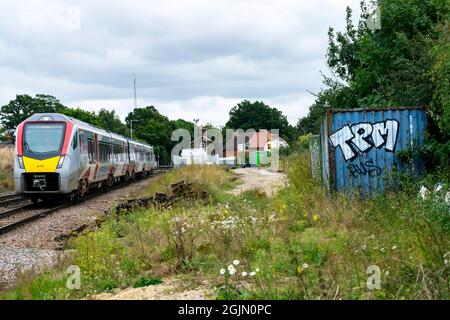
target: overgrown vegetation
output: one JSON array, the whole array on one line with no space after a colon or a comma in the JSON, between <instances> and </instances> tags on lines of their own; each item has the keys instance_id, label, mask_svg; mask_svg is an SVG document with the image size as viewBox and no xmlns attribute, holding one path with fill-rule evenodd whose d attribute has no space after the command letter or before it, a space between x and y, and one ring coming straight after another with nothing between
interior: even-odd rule
<instances>
[{"instance_id":1,"label":"overgrown vegetation","mask_svg":"<svg viewBox=\"0 0 450 320\"><path fill-rule=\"evenodd\" d=\"M14 189L13 170L14 145L0 145L0 192L10 191Z\"/></svg>"},{"instance_id":2,"label":"overgrown vegetation","mask_svg":"<svg viewBox=\"0 0 450 320\"><path fill-rule=\"evenodd\" d=\"M449 299L449 206L445 201L445 193L449 186L423 200L418 196L419 184L413 184L403 191L363 200L343 194L328 194L311 178L307 152L290 156L284 163L290 183L272 198L256 191L249 191L235 197L222 191L233 185L232 173L218 167L191 167L171 172L149 186L145 193L162 192L173 182L183 179L189 182L195 179L211 194L210 203L179 203L170 209L147 209L112 215L99 230L72 240L71 247L76 250L72 260L67 262L79 266L82 273L82 286L80 290L67 290L63 277L56 276L54 271L25 282L12 291L3 294L3 298L31 298L40 299L73 298L129 286L155 285L158 279L182 274L186 282L194 284L205 278L214 287L217 298L230 299ZM381 271L381 289L369 290L366 285L368 277L367 267L377 265ZM435 184L430 180L427 185L430 189Z\"/></svg>"},{"instance_id":3,"label":"overgrown vegetation","mask_svg":"<svg viewBox=\"0 0 450 320\"><path fill-rule=\"evenodd\" d=\"M366 0L361 3L362 13L357 27L352 23L352 10L348 7L345 32L338 32L330 27L327 61L332 77L324 77L325 88L317 94L316 102L311 106L308 116L299 120L297 127L299 134L318 133L321 122L327 110L331 108L371 108L409 106L421 106L427 109L429 123L427 144L422 152L427 154L427 168L430 172L437 169L444 170L450 166L449 150L450 106L450 5L448 0ZM379 25L370 26L366 23L374 12L375 8L379 9Z\"/></svg>"}]
</instances>

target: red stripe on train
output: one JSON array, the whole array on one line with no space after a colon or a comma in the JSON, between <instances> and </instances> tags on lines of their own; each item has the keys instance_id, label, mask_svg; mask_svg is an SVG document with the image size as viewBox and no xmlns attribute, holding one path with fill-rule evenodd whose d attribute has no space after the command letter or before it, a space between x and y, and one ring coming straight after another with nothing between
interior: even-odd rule
<instances>
[{"instance_id":1,"label":"red stripe on train","mask_svg":"<svg viewBox=\"0 0 450 320\"><path fill-rule=\"evenodd\" d=\"M20 156L22 156L23 152L23 131L24 123L21 123L17 128L17 144L16 142L17 148L17 154Z\"/></svg>"},{"instance_id":2,"label":"red stripe on train","mask_svg":"<svg viewBox=\"0 0 450 320\"><path fill-rule=\"evenodd\" d=\"M74 126L72 122L68 121L66 123L66 129L63 146L62 149L61 155L66 155L69 145L71 134Z\"/></svg>"}]
</instances>

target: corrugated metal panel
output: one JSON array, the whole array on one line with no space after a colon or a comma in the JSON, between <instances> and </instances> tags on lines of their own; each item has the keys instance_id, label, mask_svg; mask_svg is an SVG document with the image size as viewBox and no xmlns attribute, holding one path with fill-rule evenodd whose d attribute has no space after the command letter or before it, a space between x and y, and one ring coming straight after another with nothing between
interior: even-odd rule
<instances>
[{"instance_id":1,"label":"corrugated metal panel","mask_svg":"<svg viewBox=\"0 0 450 320\"><path fill-rule=\"evenodd\" d=\"M335 190L357 190L364 194L383 192L389 174L392 170L405 171L413 170L414 174L420 174L423 170L423 162L419 159L415 159L409 164L401 163L395 155L398 151L410 149L414 143L423 144L427 123L425 110L421 108L396 108L394 109L368 109L346 110L335 110L328 112L321 129L322 151L322 174L325 185Z\"/></svg>"},{"instance_id":2,"label":"corrugated metal panel","mask_svg":"<svg viewBox=\"0 0 450 320\"><path fill-rule=\"evenodd\" d=\"M321 159L321 152L320 135L312 135L311 137L310 135L309 146L311 158L311 166L312 176L314 180L320 180L321 176L321 165L320 167Z\"/></svg>"}]
</instances>

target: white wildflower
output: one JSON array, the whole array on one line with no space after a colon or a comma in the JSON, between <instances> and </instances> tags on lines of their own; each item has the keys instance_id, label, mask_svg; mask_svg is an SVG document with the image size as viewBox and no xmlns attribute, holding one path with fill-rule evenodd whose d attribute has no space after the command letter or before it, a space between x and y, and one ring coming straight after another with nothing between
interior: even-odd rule
<instances>
[{"instance_id":1,"label":"white wildflower","mask_svg":"<svg viewBox=\"0 0 450 320\"><path fill-rule=\"evenodd\" d=\"M448 192L447 192L445 197L445 201L447 205L450 205L450 191Z\"/></svg>"},{"instance_id":2,"label":"white wildflower","mask_svg":"<svg viewBox=\"0 0 450 320\"><path fill-rule=\"evenodd\" d=\"M231 276L232 275L236 273L236 270L234 266L233 265L229 265L228 268L228 272Z\"/></svg>"},{"instance_id":3,"label":"white wildflower","mask_svg":"<svg viewBox=\"0 0 450 320\"><path fill-rule=\"evenodd\" d=\"M386 276L389 275L389 271L386 271L385 274Z\"/></svg>"},{"instance_id":4,"label":"white wildflower","mask_svg":"<svg viewBox=\"0 0 450 320\"><path fill-rule=\"evenodd\" d=\"M233 263L235 266L239 265L240 263L240 261L238 260L234 260Z\"/></svg>"},{"instance_id":5,"label":"white wildflower","mask_svg":"<svg viewBox=\"0 0 450 320\"><path fill-rule=\"evenodd\" d=\"M241 273L242 276L245 277L249 274L248 273L244 271L244 272Z\"/></svg>"},{"instance_id":6,"label":"white wildflower","mask_svg":"<svg viewBox=\"0 0 450 320\"><path fill-rule=\"evenodd\" d=\"M429 191L425 186L421 186L421 188L419 192L419 194L422 199L422 200L426 200L427 197L429 193Z\"/></svg>"},{"instance_id":7,"label":"white wildflower","mask_svg":"<svg viewBox=\"0 0 450 320\"><path fill-rule=\"evenodd\" d=\"M220 268L220 275L224 275L226 272L226 270L222 268L221 270Z\"/></svg>"},{"instance_id":8,"label":"white wildflower","mask_svg":"<svg viewBox=\"0 0 450 320\"><path fill-rule=\"evenodd\" d=\"M249 275L253 277L254 276L256 275L256 272L250 272L250 274Z\"/></svg>"},{"instance_id":9,"label":"white wildflower","mask_svg":"<svg viewBox=\"0 0 450 320\"><path fill-rule=\"evenodd\" d=\"M310 266L306 263L304 263L302 266L303 269L306 269Z\"/></svg>"},{"instance_id":10,"label":"white wildflower","mask_svg":"<svg viewBox=\"0 0 450 320\"><path fill-rule=\"evenodd\" d=\"M396 250L397 248L397 246L395 244L392 248L392 250Z\"/></svg>"},{"instance_id":11,"label":"white wildflower","mask_svg":"<svg viewBox=\"0 0 450 320\"><path fill-rule=\"evenodd\" d=\"M436 192L440 192L443 188L443 185L440 183L439 182L436 186L434 191Z\"/></svg>"}]
</instances>

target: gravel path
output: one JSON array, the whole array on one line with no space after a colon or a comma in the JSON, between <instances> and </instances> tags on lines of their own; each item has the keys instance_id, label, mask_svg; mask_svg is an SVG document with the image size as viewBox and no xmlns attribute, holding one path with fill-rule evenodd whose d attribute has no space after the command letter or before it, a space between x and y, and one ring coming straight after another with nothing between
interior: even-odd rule
<instances>
[{"instance_id":1,"label":"gravel path","mask_svg":"<svg viewBox=\"0 0 450 320\"><path fill-rule=\"evenodd\" d=\"M40 270L44 267L52 266L59 262L64 253L59 250L60 243L55 241L55 237L65 234L97 219L97 217L119 200L135 192L141 191L152 179L146 179L96 197L95 198L56 212L32 223L23 226L6 234L0 236L0 289L14 283L23 271L32 270Z\"/></svg>"},{"instance_id":2,"label":"gravel path","mask_svg":"<svg viewBox=\"0 0 450 320\"><path fill-rule=\"evenodd\" d=\"M232 194L237 195L242 192L254 189L258 189L264 192L269 196L275 193L277 189L286 184L287 178L284 173L277 172L273 172L266 169L258 168L242 168L232 171L237 175L238 175L242 183L234 189L229 192Z\"/></svg>"}]
</instances>

